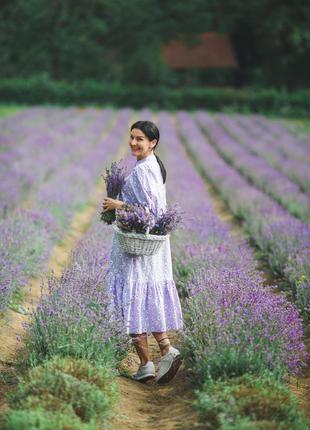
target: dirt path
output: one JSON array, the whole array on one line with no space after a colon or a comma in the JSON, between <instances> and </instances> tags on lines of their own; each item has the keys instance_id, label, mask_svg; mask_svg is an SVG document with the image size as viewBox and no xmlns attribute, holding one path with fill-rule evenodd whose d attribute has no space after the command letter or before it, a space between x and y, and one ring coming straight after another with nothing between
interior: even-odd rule
<instances>
[{"instance_id":1,"label":"dirt path","mask_svg":"<svg viewBox=\"0 0 310 430\"><path fill-rule=\"evenodd\" d=\"M120 388L121 398L117 412L117 416L111 420L112 428L116 430L154 430L191 429L198 428L198 419L197 414L192 408L191 403L195 397L190 382L188 373L182 364L175 378L168 384L164 386L160 386L154 381L150 381L146 383L141 383L124 376L117 377ZM121 364L121 368L131 374L137 370L139 363L139 359L133 348L129 355ZM160 357L160 352L156 340L151 334L148 339L150 355L150 359L154 361L157 370ZM177 347L179 346L177 333L173 330L168 332L171 344Z\"/></svg>"}]
</instances>

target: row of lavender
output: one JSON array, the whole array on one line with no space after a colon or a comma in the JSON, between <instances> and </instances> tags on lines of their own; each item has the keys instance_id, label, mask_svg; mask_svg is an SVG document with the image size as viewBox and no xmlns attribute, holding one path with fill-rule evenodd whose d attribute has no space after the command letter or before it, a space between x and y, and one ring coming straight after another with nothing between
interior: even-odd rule
<instances>
[{"instance_id":1,"label":"row of lavender","mask_svg":"<svg viewBox=\"0 0 310 430\"><path fill-rule=\"evenodd\" d=\"M268 162L259 156L253 154L250 150L253 146L258 145L257 142L263 142L262 138L247 137L247 142L248 148L240 144L234 136L240 135L240 129L227 115L223 120L223 115L221 122L225 124L224 128L219 125L215 118L204 112L199 112L196 116L197 121L209 139L224 159L235 167L238 171L252 182L259 188L265 192L289 210L289 212L305 221L310 221L310 196L300 190L300 187L283 173L276 168L271 166ZM269 148L275 148L269 141ZM306 163L304 163L304 171L306 171Z\"/></svg>"},{"instance_id":2,"label":"row of lavender","mask_svg":"<svg viewBox=\"0 0 310 430\"><path fill-rule=\"evenodd\" d=\"M7 124L3 124L1 131L1 152L0 156L1 170L0 182L1 210L2 215L20 205L30 194L35 195L40 188L45 183L61 169L66 167L68 163L73 163L75 158L81 158L81 151L89 145L91 128L95 129L95 123L97 118L99 127L104 127L106 119L93 109L79 114L77 109L72 108L61 111L57 109L34 109L34 116L25 115L27 120L15 119L15 124L11 117ZM109 117L112 113L107 111L105 115ZM85 145L80 144L85 138ZM32 110L28 108L27 113Z\"/></svg>"},{"instance_id":3,"label":"row of lavender","mask_svg":"<svg viewBox=\"0 0 310 430\"><path fill-rule=\"evenodd\" d=\"M182 352L186 359L186 366L194 370L194 376L199 376L200 386L210 377L216 379L222 376L235 376L251 371L262 374L265 369L271 370L274 375L282 376L300 370L306 357L302 340L302 326L296 308L282 296L275 294L272 287L263 288L263 279L255 269L255 263L249 248L245 242L240 242L230 236L228 227L219 221L212 207L203 182L187 157L178 137L170 115L164 112L158 117L162 142L160 146L168 173L168 200L182 205L186 212L184 229L173 237L173 250L175 277L182 296L185 321ZM99 205L91 227L72 254L71 266L65 269L60 279L48 276L40 303L27 328L29 334L26 340L28 364L35 366L58 355L88 360L96 365L115 365L126 353L128 344L121 321L116 320L110 307L111 299L106 288L107 249L111 241L111 228L99 221ZM33 403L22 398L21 407L34 407ZM104 408L97 414L102 416L107 412ZM35 385L36 395L42 391ZM57 396L62 398L63 393L57 391ZM72 392L71 402L77 398ZM88 423L89 417L83 419Z\"/></svg>"},{"instance_id":4,"label":"row of lavender","mask_svg":"<svg viewBox=\"0 0 310 430\"><path fill-rule=\"evenodd\" d=\"M285 209L268 196L251 184L221 158L191 116L185 112L179 112L177 116L179 129L184 143L191 154L196 160L198 167L203 175L207 176L219 191L233 213L244 221L244 227L246 231L255 241L268 261L272 270L283 277L283 285L291 299L295 301L305 317L309 315L310 297L309 287L310 277L309 269L310 237L310 227L306 224L290 215ZM214 139L218 141L222 137L221 130L217 127L212 129ZM209 115L200 111L196 116L200 121L208 121Z\"/></svg>"},{"instance_id":5,"label":"row of lavender","mask_svg":"<svg viewBox=\"0 0 310 430\"><path fill-rule=\"evenodd\" d=\"M243 145L253 154L260 156L269 164L284 174L299 186L301 191L310 192L310 174L309 170L310 154L310 145L306 148L300 149L297 136L294 140L288 142L283 136L274 135L263 129L257 124L255 116L245 117L241 118L237 115L216 114L214 118L218 121L223 128L233 137L235 141ZM289 144L290 152L286 151ZM272 176L274 181L276 178Z\"/></svg>"},{"instance_id":6,"label":"row of lavender","mask_svg":"<svg viewBox=\"0 0 310 430\"><path fill-rule=\"evenodd\" d=\"M27 379L21 379L16 391L10 402L11 409L6 419L6 430L16 429L14 425L20 417L29 426L35 415L36 421L33 428L43 420L42 416L48 414L50 428L61 422L65 428L94 430L107 424L118 397L118 388L114 377L119 373L116 369L119 362L128 353L129 339L122 321L117 318L112 304L114 299L108 291L106 280L108 265L108 252L112 239L112 228L99 219L104 195L102 194L89 229L71 253L70 264L65 267L60 278L55 277L53 273L48 275L41 285L42 291L38 306L31 314L29 322L25 324L27 336L23 339L26 352L20 359L30 368ZM112 143L101 157L102 166L108 167L111 161L111 155L116 153L121 139L111 139ZM122 122L119 127L122 133L129 118L123 115ZM140 115L148 115L147 110ZM49 383L48 387L46 381L48 377ZM31 386L29 381L32 377Z\"/></svg>"},{"instance_id":7,"label":"row of lavender","mask_svg":"<svg viewBox=\"0 0 310 430\"><path fill-rule=\"evenodd\" d=\"M288 123L282 123L278 120L270 119L262 115L255 115L255 122L259 127L262 130L266 131L277 139L278 144L284 152L288 152L289 156L294 158L303 160L305 154L309 155L309 144L310 142L309 135L299 136L295 131L291 131ZM239 115L240 119L247 121L246 117Z\"/></svg>"},{"instance_id":8,"label":"row of lavender","mask_svg":"<svg viewBox=\"0 0 310 430\"><path fill-rule=\"evenodd\" d=\"M18 208L13 211L7 211L5 216L0 220L0 233L1 237L0 254L1 263L0 280L0 310L4 310L9 305L14 306L16 293L22 292L22 287L26 285L30 276L36 276L47 270L48 256L53 246L61 237L75 212L84 206L96 181L103 170L102 161L107 153L118 143L121 138L122 129L120 125L130 117L131 109L125 109L119 112L111 130L111 134L102 138L102 133L109 123L111 115L110 109L99 113L91 110L84 119L83 114L75 114L72 123L83 124L87 121L91 121L91 126L82 132L82 142L77 132L83 130L78 125L75 129L76 139L64 138L64 143L52 145L54 149L58 147L57 157L53 158L53 148L50 153L51 169L49 173L48 158L44 172L48 174L33 173L33 178L45 176L32 194L31 209ZM31 141L31 136L28 129L22 133L27 141ZM32 165L32 169L40 172L40 166ZM56 140L61 140L61 127ZM41 146L44 141L44 135L41 139ZM7 201L11 201L8 193ZM57 164L61 167L57 171ZM72 125L68 128L73 131ZM34 145L37 145L36 138Z\"/></svg>"},{"instance_id":9,"label":"row of lavender","mask_svg":"<svg viewBox=\"0 0 310 430\"><path fill-rule=\"evenodd\" d=\"M302 342L302 322L294 305L288 302L284 295L275 293L273 287L263 287L263 275L255 269L255 262L248 243L234 238L230 235L228 226L219 220L212 206L203 181L187 157L170 116L166 113L160 113L160 125L163 142L161 148L169 148L164 153L169 177L169 200L181 203L187 214L185 221L185 229L173 238L174 266L175 274L187 299L184 304L186 319L183 347L190 367L194 367L196 373L204 377L239 374L249 371L262 371L265 367L276 371L296 372L302 365L304 357L304 346ZM189 129L188 120L181 118L185 129Z\"/></svg>"},{"instance_id":10,"label":"row of lavender","mask_svg":"<svg viewBox=\"0 0 310 430\"><path fill-rule=\"evenodd\" d=\"M255 428L240 425L256 419L274 420L267 415L272 411L274 416L278 407L273 400L279 393L287 395L287 404L292 404L286 383L289 379L288 375L298 373L305 365L308 357L302 339L303 334L302 323L298 310L282 293L275 293L276 286L264 286L263 274L255 269L256 265L251 249L247 242L231 236L227 225L220 221L213 208L204 183L187 156L177 133L177 126L170 115L164 112L158 116L162 142L161 147L168 173L168 202L181 203L186 213L183 230L172 237L172 246L175 278L181 295L185 320L185 328L182 334L182 351L187 368L191 370L195 382L198 408L207 422L218 421L216 428ZM292 429L302 428L305 422L295 409L294 418L291 423L290 412L282 411L281 424L290 425ZM272 377L281 381L279 385L269 383ZM229 398L219 399L219 393L229 393ZM261 415L260 403L269 405ZM238 411L239 400L243 404ZM243 398L241 392L247 393ZM233 390L237 392L235 398Z\"/></svg>"}]
</instances>

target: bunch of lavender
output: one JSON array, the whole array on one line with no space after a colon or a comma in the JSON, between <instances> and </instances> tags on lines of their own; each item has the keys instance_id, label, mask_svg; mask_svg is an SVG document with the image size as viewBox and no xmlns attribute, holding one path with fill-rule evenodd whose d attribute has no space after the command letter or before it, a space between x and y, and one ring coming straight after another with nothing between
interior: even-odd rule
<instances>
[{"instance_id":1,"label":"bunch of lavender","mask_svg":"<svg viewBox=\"0 0 310 430\"><path fill-rule=\"evenodd\" d=\"M124 209L117 209L116 214L116 223L119 228L126 231L133 231L137 233L146 233L148 229L150 230L154 225L155 221L154 217L147 207L140 204L132 204L134 205L125 204Z\"/></svg>"},{"instance_id":2,"label":"bunch of lavender","mask_svg":"<svg viewBox=\"0 0 310 430\"><path fill-rule=\"evenodd\" d=\"M107 196L114 199L118 196L125 181L125 178L127 173L125 168L120 166L120 162L112 162L110 169L106 168L106 172L105 175L101 175L106 183L106 188ZM101 220L110 225L116 218L115 208L104 212L101 212L100 217Z\"/></svg>"},{"instance_id":3,"label":"bunch of lavender","mask_svg":"<svg viewBox=\"0 0 310 430\"><path fill-rule=\"evenodd\" d=\"M162 210L154 225L150 231L150 234L159 235L165 235L176 229L177 225L181 222L182 218L182 214L185 213L174 208L170 207L165 211Z\"/></svg>"}]
</instances>

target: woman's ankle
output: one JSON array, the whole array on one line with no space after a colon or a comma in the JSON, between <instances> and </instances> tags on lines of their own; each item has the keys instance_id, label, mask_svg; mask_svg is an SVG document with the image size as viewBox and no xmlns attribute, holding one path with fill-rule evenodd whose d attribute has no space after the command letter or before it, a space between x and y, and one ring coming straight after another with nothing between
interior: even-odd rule
<instances>
[{"instance_id":1,"label":"woman's ankle","mask_svg":"<svg viewBox=\"0 0 310 430\"><path fill-rule=\"evenodd\" d=\"M149 360L149 356L147 338L147 333L141 333L143 334L133 335L132 338L132 342L135 348L140 360L140 366L144 366Z\"/></svg>"},{"instance_id":2,"label":"woman's ankle","mask_svg":"<svg viewBox=\"0 0 310 430\"><path fill-rule=\"evenodd\" d=\"M160 347L161 356L162 356L166 355L169 351L170 345L171 347L170 343L169 338L166 337L158 341L159 349Z\"/></svg>"}]
</instances>

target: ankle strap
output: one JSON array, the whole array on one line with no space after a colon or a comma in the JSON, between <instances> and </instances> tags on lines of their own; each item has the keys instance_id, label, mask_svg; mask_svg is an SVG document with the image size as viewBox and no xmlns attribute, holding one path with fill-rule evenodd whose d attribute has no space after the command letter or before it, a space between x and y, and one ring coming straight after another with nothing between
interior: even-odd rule
<instances>
[{"instance_id":1,"label":"ankle strap","mask_svg":"<svg viewBox=\"0 0 310 430\"><path fill-rule=\"evenodd\" d=\"M162 339L158 341L159 346L165 346L171 343L170 342L170 341L168 337L166 337L162 338Z\"/></svg>"}]
</instances>

